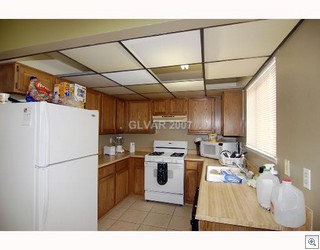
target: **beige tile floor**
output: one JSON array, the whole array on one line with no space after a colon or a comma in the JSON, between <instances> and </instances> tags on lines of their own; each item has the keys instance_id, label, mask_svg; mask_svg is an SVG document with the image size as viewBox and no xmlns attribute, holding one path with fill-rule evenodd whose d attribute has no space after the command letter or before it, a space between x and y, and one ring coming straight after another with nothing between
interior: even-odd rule
<instances>
[{"instance_id":1,"label":"beige tile floor","mask_svg":"<svg viewBox=\"0 0 320 250\"><path fill-rule=\"evenodd\" d=\"M191 217L192 205L187 205L181 206L172 204L148 201L148 202L144 200L143 196L130 195L99 220L98 225L98 230L101 231L191 231L190 219Z\"/></svg>"}]
</instances>

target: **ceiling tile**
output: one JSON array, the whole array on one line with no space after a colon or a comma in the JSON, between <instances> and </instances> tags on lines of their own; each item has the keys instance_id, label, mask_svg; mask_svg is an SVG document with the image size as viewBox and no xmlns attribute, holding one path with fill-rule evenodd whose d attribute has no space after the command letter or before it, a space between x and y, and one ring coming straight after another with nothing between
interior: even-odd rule
<instances>
[{"instance_id":1,"label":"ceiling tile","mask_svg":"<svg viewBox=\"0 0 320 250\"><path fill-rule=\"evenodd\" d=\"M95 90L108 94L113 95L122 94L120 95L125 94L135 94L135 93L128 89L124 87L107 87L103 88L94 88Z\"/></svg>"},{"instance_id":2,"label":"ceiling tile","mask_svg":"<svg viewBox=\"0 0 320 250\"><path fill-rule=\"evenodd\" d=\"M146 100L146 98L137 94L123 94L121 95L114 95L115 97L126 100Z\"/></svg>"},{"instance_id":3,"label":"ceiling tile","mask_svg":"<svg viewBox=\"0 0 320 250\"><path fill-rule=\"evenodd\" d=\"M245 23L209 28L204 30L204 40L205 62L209 62L223 60L242 58L266 56L271 55L278 46L294 27L298 22L299 20L275 20L261 20Z\"/></svg>"},{"instance_id":4,"label":"ceiling tile","mask_svg":"<svg viewBox=\"0 0 320 250\"><path fill-rule=\"evenodd\" d=\"M95 75L86 75L67 77L63 77L63 79L65 79L69 81L75 82L81 85L92 88L97 87L104 87L119 86L118 84L108 79L107 78L97 74L93 74Z\"/></svg>"},{"instance_id":5,"label":"ceiling tile","mask_svg":"<svg viewBox=\"0 0 320 250\"><path fill-rule=\"evenodd\" d=\"M111 72L115 71L126 70L140 69L143 67L118 43L109 43L105 44L84 47L60 51L64 54L90 68L95 71L100 73L105 72Z\"/></svg>"},{"instance_id":6,"label":"ceiling tile","mask_svg":"<svg viewBox=\"0 0 320 250\"><path fill-rule=\"evenodd\" d=\"M174 96L173 96L169 93L147 93L142 95L144 96L151 99L167 99L174 98Z\"/></svg>"},{"instance_id":7,"label":"ceiling tile","mask_svg":"<svg viewBox=\"0 0 320 250\"><path fill-rule=\"evenodd\" d=\"M76 62L61 54L56 52L51 52L53 53L48 53L36 55L28 57L19 58L14 61L16 61L31 67L48 73L54 75L59 75L76 73L91 72L88 68Z\"/></svg>"},{"instance_id":8,"label":"ceiling tile","mask_svg":"<svg viewBox=\"0 0 320 250\"><path fill-rule=\"evenodd\" d=\"M162 67L158 68L152 68L151 71L158 77L161 82L170 82L182 80L198 80L203 78L202 71L202 65L200 64L193 64L187 66L190 67L186 70L182 70L181 66Z\"/></svg>"},{"instance_id":9,"label":"ceiling tile","mask_svg":"<svg viewBox=\"0 0 320 250\"><path fill-rule=\"evenodd\" d=\"M158 81L146 70L135 70L133 71L127 71L121 72L109 73L103 74L103 75L116 82L122 85L128 85L145 84L158 83Z\"/></svg>"},{"instance_id":10,"label":"ceiling tile","mask_svg":"<svg viewBox=\"0 0 320 250\"><path fill-rule=\"evenodd\" d=\"M170 83L165 83L164 85L168 90L172 92L185 91L189 91L204 90L204 84L202 80L198 81L185 81Z\"/></svg>"},{"instance_id":11,"label":"ceiling tile","mask_svg":"<svg viewBox=\"0 0 320 250\"><path fill-rule=\"evenodd\" d=\"M205 96L205 92L203 91L183 91L179 92L172 92L172 94L178 98L204 98Z\"/></svg>"},{"instance_id":12,"label":"ceiling tile","mask_svg":"<svg viewBox=\"0 0 320 250\"><path fill-rule=\"evenodd\" d=\"M213 84L207 84L206 87L207 90L211 90L226 89L240 88L240 86L235 82L229 82L231 83L227 83Z\"/></svg>"},{"instance_id":13,"label":"ceiling tile","mask_svg":"<svg viewBox=\"0 0 320 250\"><path fill-rule=\"evenodd\" d=\"M226 78L239 77L252 76L255 74L268 58L267 57L264 57L260 58L256 58L237 60L219 62L211 63L206 63L205 65L205 69L206 79L213 79Z\"/></svg>"},{"instance_id":14,"label":"ceiling tile","mask_svg":"<svg viewBox=\"0 0 320 250\"><path fill-rule=\"evenodd\" d=\"M157 67L178 65L182 64L186 64L201 63L201 50L200 33L199 29L194 31L182 32L178 33L155 36L143 38L124 41L123 43L135 56L142 64L148 68L153 68Z\"/></svg>"},{"instance_id":15,"label":"ceiling tile","mask_svg":"<svg viewBox=\"0 0 320 250\"><path fill-rule=\"evenodd\" d=\"M169 92L160 84L150 84L148 85L134 85L128 86L128 88L136 92L141 93L162 93Z\"/></svg>"}]
</instances>

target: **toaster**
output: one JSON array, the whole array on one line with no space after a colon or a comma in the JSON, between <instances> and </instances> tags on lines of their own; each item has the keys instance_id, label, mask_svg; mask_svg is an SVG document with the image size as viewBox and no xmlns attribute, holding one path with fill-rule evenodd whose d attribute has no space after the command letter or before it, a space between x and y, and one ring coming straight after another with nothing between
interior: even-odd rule
<instances>
[{"instance_id":1,"label":"toaster","mask_svg":"<svg viewBox=\"0 0 320 250\"><path fill-rule=\"evenodd\" d=\"M115 146L104 146L104 154L111 155L115 155L116 153L116 152L115 148L116 150Z\"/></svg>"}]
</instances>

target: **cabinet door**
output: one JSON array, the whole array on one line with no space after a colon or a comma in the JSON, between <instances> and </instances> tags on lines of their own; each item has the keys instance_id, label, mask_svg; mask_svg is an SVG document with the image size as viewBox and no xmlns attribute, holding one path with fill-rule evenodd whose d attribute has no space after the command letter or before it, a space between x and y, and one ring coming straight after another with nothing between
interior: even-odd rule
<instances>
[{"instance_id":1,"label":"cabinet door","mask_svg":"<svg viewBox=\"0 0 320 250\"><path fill-rule=\"evenodd\" d=\"M25 94L27 91L29 86L30 80L30 76L34 76L45 86L52 91L53 91L54 85L56 81L56 78L52 75L32 68L24 65L19 64L17 65L18 75L18 82L17 86L15 86L16 93L18 93Z\"/></svg>"},{"instance_id":2,"label":"cabinet door","mask_svg":"<svg viewBox=\"0 0 320 250\"><path fill-rule=\"evenodd\" d=\"M116 163L116 190L115 199L116 204L117 204L124 199L124 198L128 196L129 192L129 160L127 159Z\"/></svg>"},{"instance_id":3,"label":"cabinet door","mask_svg":"<svg viewBox=\"0 0 320 250\"><path fill-rule=\"evenodd\" d=\"M243 136L243 124L242 101L242 90L231 90L229 91L224 91L222 98L222 114L223 126L222 124L223 131L223 135L226 136Z\"/></svg>"},{"instance_id":4,"label":"cabinet door","mask_svg":"<svg viewBox=\"0 0 320 250\"><path fill-rule=\"evenodd\" d=\"M188 161L186 161L185 172L185 202L188 203L192 203L194 199L194 195L197 188L200 184L202 169L202 162Z\"/></svg>"},{"instance_id":5,"label":"cabinet door","mask_svg":"<svg viewBox=\"0 0 320 250\"><path fill-rule=\"evenodd\" d=\"M134 164L133 162L134 172L134 194L144 195L144 158L134 158Z\"/></svg>"},{"instance_id":6,"label":"cabinet door","mask_svg":"<svg viewBox=\"0 0 320 250\"><path fill-rule=\"evenodd\" d=\"M102 94L96 91L89 89L87 89L86 92L86 106L85 104L86 109L91 110L98 110L99 112L99 132L100 134L102 130L101 123L102 125L101 119L102 115L101 108L101 102Z\"/></svg>"},{"instance_id":7,"label":"cabinet door","mask_svg":"<svg viewBox=\"0 0 320 250\"><path fill-rule=\"evenodd\" d=\"M152 112L152 102L150 101L129 101L128 104L128 131L131 133L152 133L155 131L152 127L151 116Z\"/></svg>"},{"instance_id":8,"label":"cabinet door","mask_svg":"<svg viewBox=\"0 0 320 250\"><path fill-rule=\"evenodd\" d=\"M170 99L169 106L169 114L172 115L186 115L187 113L187 100L185 99Z\"/></svg>"},{"instance_id":9,"label":"cabinet door","mask_svg":"<svg viewBox=\"0 0 320 250\"><path fill-rule=\"evenodd\" d=\"M17 64L11 63L13 64L6 64L0 65L0 92L8 93L12 93L16 92L14 90L19 87L18 79L18 75Z\"/></svg>"},{"instance_id":10,"label":"cabinet door","mask_svg":"<svg viewBox=\"0 0 320 250\"><path fill-rule=\"evenodd\" d=\"M189 99L188 104L188 120L190 121L190 125L188 130L189 134L203 134L210 133L214 131L214 99Z\"/></svg>"},{"instance_id":11,"label":"cabinet door","mask_svg":"<svg viewBox=\"0 0 320 250\"><path fill-rule=\"evenodd\" d=\"M116 129L117 133L121 133L125 132L125 102L123 100L117 99L116 104L117 107L115 108L117 109L116 114Z\"/></svg>"},{"instance_id":12,"label":"cabinet door","mask_svg":"<svg viewBox=\"0 0 320 250\"><path fill-rule=\"evenodd\" d=\"M115 176L116 175L112 174L99 180L98 185L98 218L100 218L113 208L113 207L115 203Z\"/></svg>"},{"instance_id":13,"label":"cabinet door","mask_svg":"<svg viewBox=\"0 0 320 250\"><path fill-rule=\"evenodd\" d=\"M112 133L116 133L116 120L115 116L116 110L116 98L111 96L105 95L103 93L102 97L101 108L101 125L102 129L101 133L104 134Z\"/></svg>"},{"instance_id":14,"label":"cabinet door","mask_svg":"<svg viewBox=\"0 0 320 250\"><path fill-rule=\"evenodd\" d=\"M169 100L154 100L153 103L153 115L166 115L168 114L168 110Z\"/></svg>"}]
</instances>

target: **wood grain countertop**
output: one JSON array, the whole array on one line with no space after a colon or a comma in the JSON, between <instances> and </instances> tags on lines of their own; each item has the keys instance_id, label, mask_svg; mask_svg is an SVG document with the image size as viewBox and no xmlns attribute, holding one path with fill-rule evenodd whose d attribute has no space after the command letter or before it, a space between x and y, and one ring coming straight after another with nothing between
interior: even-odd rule
<instances>
[{"instance_id":1,"label":"wood grain countertop","mask_svg":"<svg viewBox=\"0 0 320 250\"><path fill-rule=\"evenodd\" d=\"M135 157L144 158L145 155L151 152L139 151L134 152L136 153L131 153L127 151L123 152L125 153L117 153L117 154L113 156L101 154L98 155L98 168L106 166L131 157Z\"/></svg>"},{"instance_id":2,"label":"wood grain countertop","mask_svg":"<svg viewBox=\"0 0 320 250\"><path fill-rule=\"evenodd\" d=\"M204 163L202 173L199 191L198 203L196 215L196 219L209 222L228 224L266 230L312 230L312 214L310 214L310 210L307 210L307 223L302 227L295 229L284 227L275 222L272 213L260 207L257 198L256 191L257 190L247 185L226 183L221 183L207 182L205 179L207 166L214 165L220 166L219 161L198 156L191 156L186 158L189 160L203 160Z\"/></svg>"}]
</instances>

